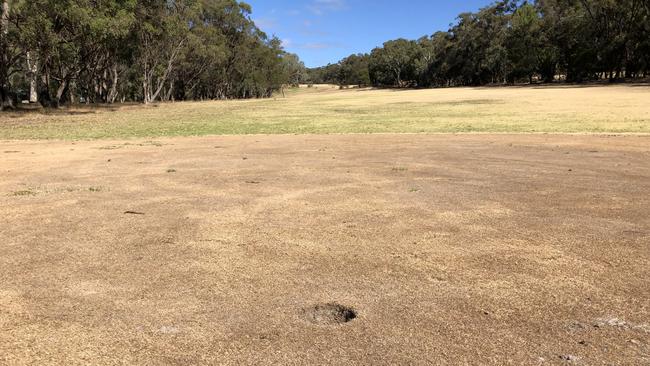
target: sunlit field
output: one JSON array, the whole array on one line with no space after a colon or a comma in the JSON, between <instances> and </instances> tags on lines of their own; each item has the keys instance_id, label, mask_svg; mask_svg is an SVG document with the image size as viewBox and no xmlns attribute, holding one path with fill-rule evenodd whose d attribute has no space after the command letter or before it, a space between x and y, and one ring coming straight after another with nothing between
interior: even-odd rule
<instances>
[{"instance_id":1,"label":"sunlit field","mask_svg":"<svg viewBox=\"0 0 650 366\"><path fill-rule=\"evenodd\" d=\"M159 366L341 365L650 366L650 18L650 0L413 1L397 10L395 1L345 0L101 0L0 0L0 365L150 365Z\"/></svg>"},{"instance_id":2,"label":"sunlit field","mask_svg":"<svg viewBox=\"0 0 650 366\"><path fill-rule=\"evenodd\" d=\"M232 101L182 102L165 104L92 107L80 107L40 112L17 112L0 114L0 139L81 139L248 134L397 133L520 132L587 133L650 133L650 85L621 85L616 86L588 86L584 87L562 86L404 90L350 89L342 90L328 86L292 89L271 99Z\"/></svg>"},{"instance_id":3,"label":"sunlit field","mask_svg":"<svg viewBox=\"0 0 650 366\"><path fill-rule=\"evenodd\" d=\"M318 365L326 363L345 365L559 365L565 359L579 359L581 365L648 365L646 347L650 342L648 269L650 265L650 136L503 134L420 135L390 134L364 135L323 135L219 136L70 141L0 141L0 364L193 365ZM69 121L53 129L37 128L43 136L101 136L105 134L188 133L219 131L219 111L238 121L248 116L259 121L244 131L309 129L354 130L353 113L385 115L385 125L364 122L367 128L413 128L399 112L409 112L424 127L424 110L464 121L508 115L498 108L516 112L516 104L505 97L522 98L516 90L400 92L333 92L320 103L311 93L265 102L182 104L183 111L193 122L183 130L166 120L179 121L184 116L167 105L145 111L147 120L139 125L131 111L56 118ZM592 100L584 101L598 110L578 104L580 92L593 95L605 104L604 89L571 89L578 123L602 109ZM306 124L297 117L310 106L322 111L347 110ZM518 129L538 122L549 129L569 126L533 114ZM560 90L522 90L522 94L544 95L558 103ZM502 104L454 104L453 100L490 100L499 97ZM390 103L410 100L418 108L387 110ZM99 121L108 116L128 129L106 129ZM610 95L638 96L633 89L611 89ZM271 124L289 110L296 121ZM551 102L526 107L552 113ZM262 116L258 105L275 105L268 116ZM570 116L568 101L555 114ZM424 99L440 101L425 108ZM641 115L637 98L632 111Z\"/></svg>"},{"instance_id":4,"label":"sunlit field","mask_svg":"<svg viewBox=\"0 0 650 366\"><path fill-rule=\"evenodd\" d=\"M645 345L650 344L647 274L650 233L650 134L649 86L527 87L408 90L344 89L324 86L288 90L266 100L188 102L149 105L106 106L1 114L0 125L0 253L0 364L168 364L322 364L325 359L341 364L496 364L539 365L551 360L580 360L580 364L647 364Z\"/></svg>"}]
</instances>

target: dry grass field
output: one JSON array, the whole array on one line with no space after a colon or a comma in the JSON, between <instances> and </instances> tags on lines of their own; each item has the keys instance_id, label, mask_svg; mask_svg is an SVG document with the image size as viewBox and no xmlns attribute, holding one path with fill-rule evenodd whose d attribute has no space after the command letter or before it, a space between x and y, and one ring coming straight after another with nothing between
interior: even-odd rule
<instances>
[{"instance_id":1,"label":"dry grass field","mask_svg":"<svg viewBox=\"0 0 650 366\"><path fill-rule=\"evenodd\" d=\"M275 100L192 103L96 110L0 115L0 365L316 365L650 365L650 137L646 134L277 134L283 132L408 132L477 131L650 132L648 87L466 89L401 91L309 89L296 91ZM274 135L161 137L167 135L246 134L259 132Z\"/></svg>"},{"instance_id":2,"label":"dry grass field","mask_svg":"<svg viewBox=\"0 0 650 366\"><path fill-rule=\"evenodd\" d=\"M388 90L352 89L340 91L330 87L304 88L289 90L285 97L262 100L198 102L188 102L156 105L146 108L139 105L122 107L82 108L47 112L42 114L18 113L0 115L0 139L82 139L213 135L218 134L357 133L544 132L593 132L650 133L650 85L623 85L619 86L556 86L493 88L466 88L415 90Z\"/></svg>"}]
</instances>

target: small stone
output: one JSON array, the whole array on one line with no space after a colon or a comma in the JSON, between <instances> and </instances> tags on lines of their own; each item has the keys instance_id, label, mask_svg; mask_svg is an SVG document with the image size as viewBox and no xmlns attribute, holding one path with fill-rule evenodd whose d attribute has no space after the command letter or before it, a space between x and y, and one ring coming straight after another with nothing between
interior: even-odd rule
<instances>
[{"instance_id":1,"label":"small stone","mask_svg":"<svg viewBox=\"0 0 650 366\"><path fill-rule=\"evenodd\" d=\"M607 326L612 327L627 328L628 324L624 321L620 319L613 317L611 317L607 318L598 318L594 324L594 327L599 328Z\"/></svg>"},{"instance_id":2,"label":"small stone","mask_svg":"<svg viewBox=\"0 0 650 366\"><path fill-rule=\"evenodd\" d=\"M171 326L162 326L159 330L160 333L167 334L175 334L179 333L179 329L177 327Z\"/></svg>"},{"instance_id":3,"label":"small stone","mask_svg":"<svg viewBox=\"0 0 650 366\"><path fill-rule=\"evenodd\" d=\"M585 325L579 322L574 322L568 325L568 329L572 331L580 331L585 329L586 328Z\"/></svg>"},{"instance_id":4,"label":"small stone","mask_svg":"<svg viewBox=\"0 0 650 366\"><path fill-rule=\"evenodd\" d=\"M580 358L576 356L572 355L559 355L560 359L567 362L578 362Z\"/></svg>"}]
</instances>

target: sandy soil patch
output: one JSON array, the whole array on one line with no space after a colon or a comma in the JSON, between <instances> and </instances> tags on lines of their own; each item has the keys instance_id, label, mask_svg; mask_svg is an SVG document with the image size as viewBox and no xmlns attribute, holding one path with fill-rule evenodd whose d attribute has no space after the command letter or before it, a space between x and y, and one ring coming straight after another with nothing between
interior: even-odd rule
<instances>
[{"instance_id":1,"label":"sandy soil patch","mask_svg":"<svg viewBox=\"0 0 650 366\"><path fill-rule=\"evenodd\" d=\"M80 142L0 142L0 364L376 364L488 364L537 365L571 363L589 365L640 365L650 363L650 286L647 279L650 260L650 138L634 136L476 135L352 135L344 136L247 136Z\"/></svg>"}]
</instances>

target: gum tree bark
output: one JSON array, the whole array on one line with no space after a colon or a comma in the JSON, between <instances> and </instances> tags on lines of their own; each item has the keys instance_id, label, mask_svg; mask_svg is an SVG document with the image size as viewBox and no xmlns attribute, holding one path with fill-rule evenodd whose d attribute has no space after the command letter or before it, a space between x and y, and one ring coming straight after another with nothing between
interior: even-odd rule
<instances>
[{"instance_id":1,"label":"gum tree bark","mask_svg":"<svg viewBox=\"0 0 650 366\"><path fill-rule=\"evenodd\" d=\"M11 58L8 51L8 46L9 14L10 8L8 0L4 0L2 3L0 23L0 110L2 110L6 107L13 108L13 104L12 99L9 94L8 83L10 63L9 59Z\"/></svg>"},{"instance_id":2,"label":"gum tree bark","mask_svg":"<svg viewBox=\"0 0 650 366\"><path fill-rule=\"evenodd\" d=\"M30 84L29 101L31 103L38 103L37 79L38 63L37 59L32 59L32 54L28 51L26 55L29 83Z\"/></svg>"},{"instance_id":3,"label":"gum tree bark","mask_svg":"<svg viewBox=\"0 0 650 366\"><path fill-rule=\"evenodd\" d=\"M152 48L147 47L147 43L145 43L149 57L145 59L144 68L143 83L144 103L147 104L153 102L158 98L174 67L180 52L185 42L185 39L181 39L177 45L173 49L167 59L167 64L162 74L154 82L155 76L156 66L160 64L164 57L161 53L154 52Z\"/></svg>"}]
</instances>

